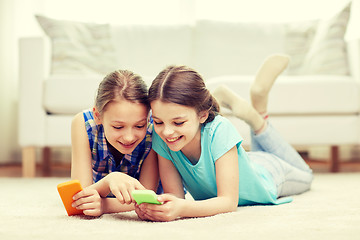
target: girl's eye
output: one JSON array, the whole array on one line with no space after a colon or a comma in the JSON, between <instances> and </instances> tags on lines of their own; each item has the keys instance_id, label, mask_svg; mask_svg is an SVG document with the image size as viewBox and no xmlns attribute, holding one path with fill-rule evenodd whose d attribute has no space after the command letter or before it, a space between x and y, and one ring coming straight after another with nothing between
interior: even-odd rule
<instances>
[{"instance_id":1,"label":"girl's eye","mask_svg":"<svg viewBox=\"0 0 360 240\"><path fill-rule=\"evenodd\" d=\"M179 126L185 123L186 122L175 122L173 123L177 126Z\"/></svg>"},{"instance_id":2,"label":"girl's eye","mask_svg":"<svg viewBox=\"0 0 360 240\"><path fill-rule=\"evenodd\" d=\"M145 125L140 125L136 126L136 128L141 129L145 127Z\"/></svg>"},{"instance_id":3,"label":"girl's eye","mask_svg":"<svg viewBox=\"0 0 360 240\"><path fill-rule=\"evenodd\" d=\"M118 130L124 128L121 126L113 126L113 128Z\"/></svg>"},{"instance_id":4,"label":"girl's eye","mask_svg":"<svg viewBox=\"0 0 360 240\"><path fill-rule=\"evenodd\" d=\"M158 122L154 121L155 125L159 125L163 123L162 122Z\"/></svg>"}]
</instances>

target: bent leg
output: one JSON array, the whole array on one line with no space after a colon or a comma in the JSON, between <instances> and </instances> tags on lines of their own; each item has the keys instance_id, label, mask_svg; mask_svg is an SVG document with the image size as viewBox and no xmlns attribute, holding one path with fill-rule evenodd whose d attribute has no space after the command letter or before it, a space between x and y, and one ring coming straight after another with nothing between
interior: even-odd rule
<instances>
[{"instance_id":1,"label":"bent leg","mask_svg":"<svg viewBox=\"0 0 360 240\"><path fill-rule=\"evenodd\" d=\"M217 100L221 106L225 106L231 109L234 115L238 118L245 121L253 129L258 130L262 128L265 122L263 118L251 105L251 104L237 94L225 85L220 85L211 93Z\"/></svg>"},{"instance_id":2,"label":"bent leg","mask_svg":"<svg viewBox=\"0 0 360 240\"><path fill-rule=\"evenodd\" d=\"M290 58L285 55L275 54L268 57L260 67L250 88L250 93L252 106L261 114L267 114L268 96L273 85L278 76L285 70L288 65Z\"/></svg>"},{"instance_id":3,"label":"bent leg","mask_svg":"<svg viewBox=\"0 0 360 240\"><path fill-rule=\"evenodd\" d=\"M268 122L267 127L262 133L255 135L252 131L252 141L258 145L266 152L273 154L288 163L292 166L298 169L308 172L313 172L300 155L276 130L271 124L272 123Z\"/></svg>"}]
</instances>

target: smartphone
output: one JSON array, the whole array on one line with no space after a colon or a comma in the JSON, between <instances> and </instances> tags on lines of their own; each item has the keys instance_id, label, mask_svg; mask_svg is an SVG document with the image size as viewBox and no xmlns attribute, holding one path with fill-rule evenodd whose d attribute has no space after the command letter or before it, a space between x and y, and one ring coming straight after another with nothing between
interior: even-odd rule
<instances>
[{"instance_id":1,"label":"smartphone","mask_svg":"<svg viewBox=\"0 0 360 240\"><path fill-rule=\"evenodd\" d=\"M135 190L131 193L134 199L137 203L139 205L142 203L159 204L157 205L163 204L157 200L157 196L155 192L151 190Z\"/></svg>"},{"instance_id":2,"label":"smartphone","mask_svg":"<svg viewBox=\"0 0 360 240\"><path fill-rule=\"evenodd\" d=\"M68 216L77 215L84 214L82 213L84 212L73 207L72 208L73 198L74 195L82 190L82 187L79 180L73 180L58 184L57 187L58 191L64 206L68 215Z\"/></svg>"}]
</instances>

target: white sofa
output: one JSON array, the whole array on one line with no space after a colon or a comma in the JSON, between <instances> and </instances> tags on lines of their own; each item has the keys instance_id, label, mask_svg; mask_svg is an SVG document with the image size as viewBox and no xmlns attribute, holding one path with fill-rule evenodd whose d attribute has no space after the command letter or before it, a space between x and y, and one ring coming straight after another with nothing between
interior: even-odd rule
<instances>
[{"instance_id":1,"label":"white sofa","mask_svg":"<svg viewBox=\"0 0 360 240\"><path fill-rule=\"evenodd\" d=\"M171 64L184 64L193 67L203 75L210 90L220 84L226 84L247 99L249 85L262 61L269 55L275 53L285 53L291 57L291 63L287 71L279 77L270 95L269 113L273 124L293 146L307 146L324 145L333 146L331 171L339 171L337 147L346 144L360 144L360 64L360 45L358 39L344 41L344 34L348 25L349 9L339 10L339 14L328 20L291 23L236 23L201 20L191 25L130 25L117 26L102 24L78 23L56 20L38 16L38 20L47 35L37 37L20 39L20 61L19 75L20 79L19 126L19 143L23 150L23 175L29 177L35 176L36 149L44 149L47 156L51 147L71 145L70 132L71 121L74 114L92 106L98 84L107 72L120 68L129 69L143 76L149 85L159 71ZM249 145L249 128L241 121L229 116L245 139L244 145Z\"/></svg>"}]
</instances>

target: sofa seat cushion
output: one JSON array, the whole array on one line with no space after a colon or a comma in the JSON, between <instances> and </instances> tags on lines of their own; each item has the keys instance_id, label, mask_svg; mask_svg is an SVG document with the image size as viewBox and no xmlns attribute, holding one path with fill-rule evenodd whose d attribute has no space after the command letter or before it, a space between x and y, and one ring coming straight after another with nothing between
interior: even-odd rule
<instances>
[{"instance_id":1,"label":"sofa seat cushion","mask_svg":"<svg viewBox=\"0 0 360 240\"><path fill-rule=\"evenodd\" d=\"M43 105L45 109L48 114L52 114L73 115L85 109L93 107L98 87L104 76L100 75L86 76L82 77L76 76L54 76L56 75L50 77L44 81L44 92ZM151 77L143 77L143 79L149 88L151 83L152 79Z\"/></svg>"},{"instance_id":2,"label":"sofa seat cushion","mask_svg":"<svg viewBox=\"0 0 360 240\"><path fill-rule=\"evenodd\" d=\"M279 77L275 83L269 97L269 104L268 108L269 114L285 115L309 114L314 115L337 114L356 114L360 106L359 87L356 81L353 77L345 76L323 75L289 76L285 75ZM209 79L205 82L210 90L221 84L225 84L244 98L249 100L249 91L250 85L253 80L254 76L224 76Z\"/></svg>"},{"instance_id":3,"label":"sofa seat cushion","mask_svg":"<svg viewBox=\"0 0 360 240\"><path fill-rule=\"evenodd\" d=\"M284 115L309 114L315 115L334 114L356 114L359 108L360 98L358 92L358 86L354 78L347 76L319 75L310 75L306 76L280 76L275 83L269 97L269 114ZM81 78L75 77L51 77L44 82L44 95L43 104L47 112L53 114L58 114L73 115L85 109L93 106L98 86L104 76L95 76ZM249 99L249 91L250 85L253 80L253 76L223 76L206 80L206 84L210 90L221 84L225 84L245 99ZM143 77L149 87L152 77Z\"/></svg>"},{"instance_id":4,"label":"sofa seat cushion","mask_svg":"<svg viewBox=\"0 0 360 240\"><path fill-rule=\"evenodd\" d=\"M48 113L55 114L59 114L72 115L77 113L85 109L93 106L98 86L101 81L103 77L95 75L94 76L82 77L72 77L66 76L62 77L58 76L54 76L44 81L44 93L43 104L45 109Z\"/></svg>"}]
</instances>

